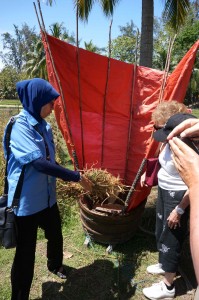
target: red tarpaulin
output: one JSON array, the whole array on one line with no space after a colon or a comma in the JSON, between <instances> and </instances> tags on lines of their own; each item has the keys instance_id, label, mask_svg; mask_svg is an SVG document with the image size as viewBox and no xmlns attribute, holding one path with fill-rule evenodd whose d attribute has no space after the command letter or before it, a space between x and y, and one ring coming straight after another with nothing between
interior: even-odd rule
<instances>
[{"instance_id":1,"label":"red tarpaulin","mask_svg":"<svg viewBox=\"0 0 199 300\"><path fill-rule=\"evenodd\" d=\"M152 125L151 120L151 114L157 105L164 73L160 71L127 63L112 59L81 49L48 35L42 37L46 51L47 67L50 82L62 95L56 103L55 108L56 119L67 144L70 155L73 159L72 151L75 150L80 169L92 167L106 169L115 176L119 175L125 184L131 185L134 180L143 159L146 155L153 157L157 144L151 142ZM168 76L163 99L183 102L186 91L190 78L199 43L198 40L177 66L172 74ZM145 199L150 192L149 188L140 189L139 182L129 204L129 210L135 207Z\"/></svg>"}]
</instances>

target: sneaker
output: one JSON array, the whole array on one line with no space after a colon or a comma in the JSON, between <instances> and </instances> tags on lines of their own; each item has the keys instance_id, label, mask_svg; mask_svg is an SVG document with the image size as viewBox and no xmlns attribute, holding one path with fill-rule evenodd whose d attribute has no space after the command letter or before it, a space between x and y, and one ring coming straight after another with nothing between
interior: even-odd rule
<instances>
[{"instance_id":1,"label":"sneaker","mask_svg":"<svg viewBox=\"0 0 199 300\"><path fill-rule=\"evenodd\" d=\"M173 290L168 290L166 287L166 286L162 280L161 282L153 284L151 287L145 288L143 290L143 294L149 299L154 300L158 299L162 299L166 300L173 299L175 295L175 288L171 289Z\"/></svg>"},{"instance_id":2,"label":"sneaker","mask_svg":"<svg viewBox=\"0 0 199 300\"><path fill-rule=\"evenodd\" d=\"M158 264L151 265L147 267L147 272L151 274L157 274L164 275L165 273L165 272L162 268L162 264L158 263Z\"/></svg>"}]
</instances>

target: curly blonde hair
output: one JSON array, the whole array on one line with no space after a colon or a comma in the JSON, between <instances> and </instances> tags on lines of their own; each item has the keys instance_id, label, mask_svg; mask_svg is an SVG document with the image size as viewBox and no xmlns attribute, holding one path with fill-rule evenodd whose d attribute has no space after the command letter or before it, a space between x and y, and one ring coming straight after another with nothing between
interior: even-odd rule
<instances>
[{"instance_id":1,"label":"curly blonde hair","mask_svg":"<svg viewBox=\"0 0 199 300\"><path fill-rule=\"evenodd\" d=\"M182 103L180 103L174 100L170 101L164 101L158 104L155 110L153 111L152 116L152 120L156 126L164 126L164 125L171 116L177 113L187 113L189 112L187 107Z\"/></svg>"}]
</instances>

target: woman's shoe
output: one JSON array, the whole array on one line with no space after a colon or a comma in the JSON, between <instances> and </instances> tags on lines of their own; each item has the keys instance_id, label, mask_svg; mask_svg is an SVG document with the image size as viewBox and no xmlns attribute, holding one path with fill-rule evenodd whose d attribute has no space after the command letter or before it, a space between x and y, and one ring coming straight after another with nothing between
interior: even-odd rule
<instances>
[{"instance_id":1,"label":"woman's shoe","mask_svg":"<svg viewBox=\"0 0 199 300\"><path fill-rule=\"evenodd\" d=\"M59 268L55 269L52 273L56 275L60 278L62 279L66 279L67 278L66 274L67 276L67 273L64 267L62 266Z\"/></svg>"},{"instance_id":2,"label":"woman's shoe","mask_svg":"<svg viewBox=\"0 0 199 300\"><path fill-rule=\"evenodd\" d=\"M161 282L154 284L150 287L146 288L143 289L143 293L148 299L153 300L161 299L168 300L173 299L175 295L175 288L174 286L172 290L168 290L166 286L163 281L159 281Z\"/></svg>"},{"instance_id":3,"label":"woman's shoe","mask_svg":"<svg viewBox=\"0 0 199 300\"><path fill-rule=\"evenodd\" d=\"M165 273L165 272L162 268L162 264L158 263L158 264L151 265L146 268L148 269L146 269L148 273L153 274L157 274L164 275Z\"/></svg>"}]
</instances>

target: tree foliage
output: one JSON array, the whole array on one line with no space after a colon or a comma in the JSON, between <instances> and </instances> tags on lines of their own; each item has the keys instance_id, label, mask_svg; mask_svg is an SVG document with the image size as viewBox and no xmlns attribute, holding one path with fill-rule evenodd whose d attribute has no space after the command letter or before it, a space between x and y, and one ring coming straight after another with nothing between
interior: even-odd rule
<instances>
[{"instance_id":1,"label":"tree foliage","mask_svg":"<svg viewBox=\"0 0 199 300\"><path fill-rule=\"evenodd\" d=\"M27 56L28 59L25 64L23 69L26 73L28 78L38 77L41 78L48 80L48 77L46 65L46 60L44 47L41 39L38 39L36 44L35 44L33 49L30 49L30 51L28 51ZM75 41L74 34L69 35L68 31L66 29L63 25L63 23L60 23L56 22L49 26L49 31L51 35L57 38L69 42L67 43L75 44Z\"/></svg>"},{"instance_id":2,"label":"tree foliage","mask_svg":"<svg viewBox=\"0 0 199 300\"><path fill-rule=\"evenodd\" d=\"M89 51L100 54L103 52L107 51L106 50L105 48L100 48L98 47L94 44L93 43L91 39L90 42L86 43L88 42L84 42L84 48Z\"/></svg>"},{"instance_id":3,"label":"tree foliage","mask_svg":"<svg viewBox=\"0 0 199 300\"><path fill-rule=\"evenodd\" d=\"M41 78L48 80L47 70L46 65L46 60L44 48L43 44L41 40L38 40L33 50L28 52L28 60L24 66L24 71L27 75L27 78L32 78L36 77Z\"/></svg>"},{"instance_id":4,"label":"tree foliage","mask_svg":"<svg viewBox=\"0 0 199 300\"><path fill-rule=\"evenodd\" d=\"M20 80L21 77L20 76L18 72L14 68L7 66L9 67L5 67L0 73L0 99L15 99L17 98L16 89L16 82Z\"/></svg>"},{"instance_id":5,"label":"tree foliage","mask_svg":"<svg viewBox=\"0 0 199 300\"><path fill-rule=\"evenodd\" d=\"M182 58L191 47L199 38L199 22L198 11L193 3L190 8L189 14L186 19L186 21L177 34L175 40L171 54L170 71L174 68ZM166 58L168 50L169 39L173 34L167 24L164 23L164 20L159 18L160 19L155 19L154 26L154 46L153 63L153 67L163 70L165 65ZM196 60L195 66L198 68L198 60Z\"/></svg>"},{"instance_id":6,"label":"tree foliage","mask_svg":"<svg viewBox=\"0 0 199 300\"><path fill-rule=\"evenodd\" d=\"M2 34L3 47L4 53L0 53L0 55L2 59L5 66L11 66L16 69L16 71L20 73L22 70L23 65L27 62L28 58L28 57L27 53L35 48L34 47L34 46L37 41L39 37L35 32L35 28L30 28L25 22L20 29L19 26L14 25L14 33L12 36L11 34L7 32Z\"/></svg>"},{"instance_id":7,"label":"tree foliage","mask_svg":"<svg viewBox=\"0 0 199 300\"><path fill-rule=\"evenodd\" d=\"M165 23L176 32L178 32L181 27L182 26L183 26L189 13L190 6L191 2L190 0L165 0L165 4L163 14L163 18L165 19Z\"/></svg>"},{"instance_id":8,"label":"tree foliage","mask_svg":"<svg viewBox=\"0 0 199 300\"><path fill-rule=\"evenodd\" d=\"M132 20L131 22L126 24L126 26L120 26L120 30L121 34L115 39L111 42L111 57L125 62L134 63L136 60L136 56L140 54L136 53L138 52L138 50L136 46L138 35L138 30L136 26L134 24Z\"/></svg>"},{"instance_id":9,"label":"tree foliage","mask_svg":"<svg viewBox=\"0 0 199 300\"><path fill-rule=\"evenodd\" d=\"M181 28L176 38L173 51L173 59L174 57L176 63L178 63L181 58L179 57L183 57L185 54L191 47L199 38L199 19L198 12L195 7L195 5L192 5L191 8L189 15L186 20L185 24ZM196 62L196 65L199 69L199 62Z\"/></svg>"},{"instance_id":10,"label":"tree foliage","mask_svg":"<svg viewBox=\"0 0 199 300\"><path fill-rule=\"evenodd\" d=\"M155 18L154 21L154 37L153 35L154 42L153 61L153 65L152 63L153 68L157 69L164 70L166 62L168 49L169 40L169 36L167 32L166 32L164 28L164 24L160 18Z\"/></svg>"},{"instance_id":11,"label":"tree foliage","mask_svg":"<svg viewBox=\"0 0 199 300\"><path fill-rule=\"evenodd\" d=\"M18 26L14 25L14 35L7 33L2 34L3 42L3 49L7 51L1 54L5 67L2 72L4 80L1 81L1 96L4 98L12 98L15 92L15 88L16 78L11 77L13 80L14 87L13 92L11 92L12 88L10 88L10 77L6 83L5 77L9 75L8 70L11 70L15 73L20 74L17 78L19 81L19 77L28 78L38 77L43 78L48 80L46 65L46 61L44 47L40 35L36 34L34 28L30 28L27 24L23 24L20 30ZM72 44L76 44L75 43L74 33L70 35L63 25L63 23L53 23L49 28L49 32L55 37L68 42Z\"/></svg>"},{"instance_id":12,"label":"tree foliage","mask_svg":"<svg viewBox=\"0 0 199 300\"><path fill-rule=\"evenodd\" d=\"M88 17L92 9L93 5L96 1L97 0L89 0L85 1L73 0L74 4L77 9L79 18L82 20L88 20ZM106 16L112 16L116 5L120 0L98 0L99 3L102 8L103 12Z\"/></svg>"},{"instance_id":13,"label":"tree foliage","mask_svg":"<svg viewBox=\"0 0 199 300\"><path fill-rule=\"evenodd\" d=\"M14 25L14 35L7 33L2 34L4 53L1 53L5 67L1 74L1 83L0 81L1 96L12 98L15 90L15 84L18 79L37 77L48 79L46 68L45 51L40 36L36 34L34 28L29 28L28 24L23 24L21 30L18 26ZM189 15L185 23L178 32L177 36L171 56L170 71L174 68L193 44L199 37L199 16L198 9L199 1L193 1ZM111 57L125 62L134 63L140 55L139 47L140 39L137 28L132 21L124 26L120 26L120 35L111 41ZM164 19L155 19L153 35L154 44L153 51L153 68L164 70L168 50L169 38L173 33L169 27L165 25ZM55 23L51 25L48 30L50 34L60 39L68 42L72 44L76 44L74 34L70 35L62 23ZM198 92L197 86L199 86L198 77L198 71L194 71L190 84L190 89L188 97L194 99ZM100 53L106 52L104 48L100 48L93 44L92 40L89 42L84 42L85 49L93 52ZM13 81L14 87L12 92L12 87L10 81L10 77ZM195 65L195 70L199 69L198 61ZM165 3L170 4L174 1L165 0ZM173 7L173 15L176 8L177 7ZM8 83L4 80L8 76ZM115 5L117 1L111 1ZM90 0L90 2L95 2ZM17 74L20 76L15 76Z\"/></svg>"},{"instance_id":14,"label":"tree foliage","mask_svg":"<svg viewBox=\"0 0 199 300\"><path fill-rule=\"evenodd\" d=\"M49 33L53 36L59 39L67 42L73 45L77 44L76 43L75 37L74 33L70 34L69 33L66 29L63 24L63 22L61 23L56 22L49 26Z\"/></svg>"},{"instance_id":15,"label":"tree foliage","mask_svg":"<svg viewBox=\"0 0 199 300\"><path fill-rule=\"evenodd\" d=\"M199 69L195 68L194 68L192 72L192 74L187 91L185 98L185 103L186 105L190 105L190 103L193 107L197 107L199 106L198 102L199 104Z\"/></svg>"}]
</instances>

